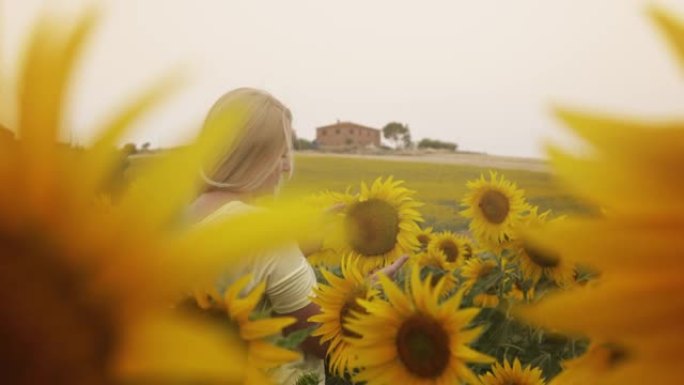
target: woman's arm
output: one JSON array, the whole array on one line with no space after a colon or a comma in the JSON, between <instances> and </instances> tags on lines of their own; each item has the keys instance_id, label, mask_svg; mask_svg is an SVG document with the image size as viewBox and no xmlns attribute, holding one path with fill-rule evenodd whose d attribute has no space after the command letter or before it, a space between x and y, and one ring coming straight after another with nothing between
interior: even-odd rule
<instances>
[{"instance_id":1,"label":"woman's arm","mask_svg":"<svg viewBox=\"0 0 684 385\"><path fill-rule=\"evenodd\" d=\"M284 314L278 314L284 316L289 316L294 317L297 321L283 330L285 335L298 330L313 327L317 327L319 324L307 321L310 317L319 314L321 311L320 307L314 303L310 303L302 308L292 312ZM307 353L323 359L326 355L328 347L328 343L322 344L319 337L309 335L302 343L300 346L303 351Z\"/></svg>"}]
</instances>

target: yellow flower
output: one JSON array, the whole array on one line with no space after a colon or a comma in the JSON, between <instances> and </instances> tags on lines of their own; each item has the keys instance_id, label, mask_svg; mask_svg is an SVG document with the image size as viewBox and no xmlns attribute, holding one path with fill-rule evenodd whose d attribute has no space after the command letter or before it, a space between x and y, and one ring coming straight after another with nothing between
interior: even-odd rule
<instances>
[{"instance_id":1,"label":"yellow flower","mask_svg":"<svg viewBox=\"0 0 684 385\"><path fill-rule=\"evenodd\" d=\"M464 278L463 287L467 292L472 289L477 282L487 278L498 271L496 262L490 259L476 258L472 258L466 262L461 271L461 276Z\"/></svg>"},{"instance_id":2,"label":"yellow flower","mask_svg":"<svg viewBox=\"0 0 684 385\"><path fill-rule=\"evenodd\" d=\"M307 256L307 260L312 266L323 269L338 266L341 264L341 259L340 254L341 252L336 249L327 248L323 248Z\"/></svg>"},{"instance_id":3,"label":"yellow flower","mask_svg":"<svg viewBox=\"0 0 684 385\"><path fill-rule=\"evenodd\" d=\"M431 227L424 227L426 228L421 228L421 229L416 236L416 238L419 244L421 249L426 250L433 236L433 228Z\"/></svg>"},{"instance_id":4,"label":"yellow flower","mask_svg":"<svg viewBox=\"0 0 684 385\"><path fill-rule=\"evenodd\" d=\"M276 317L263 319L251 320L250 315L258 303L262 300L265 289L265 282L260 283L245 297L239 296L251 279L250 274L233 283L226 291L224 298L224 306L230 318L238 324L240 337L247 346L248 351L245 384L251 384L262 377L261 371L278 367L283 364L299 359L300 355L293 351L278 347L268 342L266 338L280 335L283 328L292 324L297 320L292 317Z\"/></svg>"},{"instance_id":5,"label":"yellow flower","mask_svg":"<svg viewBox=\"0 0 684 385\"><path fill-rule=\"evenodd\" d=\"M431 253L442 254L447 262L453 266L455 266L469 259L473 253L473 247L470 241L467 237L461 235L457 235L449 231L445 231L434 234L428 246L428 249Z\"/></svg>"},{"instance_id":6,"label":"yellow flower","mask_svg":"<svg viewBox=\"0 0 684 385\"><path fill-rule=\"evenodd\" d=\"M420 253L412 258L415 268L420 270L426 267L431 275L431 281L434 287L441 280L445 281L441 283L441 295L448 295L456 288L458 281L454 273L454 268L451 263L447 262L444 254L431 251L428 250Z\"/></svg>"},{"instance_id":7,"label":"yellow flower","mask_svg":"<svg viewBox=\"0 0 684 385\"><path fill-rule=\"evenodd\" d=\"M547 224L548 211L538 215L538 207L533 207L520 226L521 233L513 243L514 259L518 262L524 278L531 281L534 286L544 275L562 287L567 287L571 285L575 282L576 270L575 265L566 258L553 250L555 249L544 248L535 243L532 239L527 238L524 234L535 229L539 229ZM549 224L554 223L558 221L551 221Z\"/></svg>"},{"instance_id":8,"label":"yellow flower","mask_svg":"<svg viewBox=\"0 0 684 385\"><path fill-rule=\"evenodd\" d=\"M528 301L534 299L534 288L529 288L525 290L523 289L522 285L517 282L513 282L509 291L505 295L506 297L515 301L521 302L526 300Z\"/></svg>"},{"instance_id":9,"label":"yellow flower","mask_svg":"<svg viewBox=\"0 0 684 385\"><path fill-rule=\"evenodd\" d=\"M158 382L239 381L244 377L245 354L235 334L182 317L169 309L171 304L197 282L213 274L248 249L262 243L264 227L274 231L268 241L274 246L309 230L312 224L295 216L302 211L301 204L236 219L187 232L171 231L169 224L197 190L200 183L196 165L220 151L216 143L228 144L231 138L210 127L198 140L198 144L153 161L144 171L140 187L126 192L114 208L98 195L119 159L114 146L133 122L175 87L177 81L167 79L135 98L129 106L114 117L88 149L78 150L56 143L63 119L63 107L74 65L84 42L97 22L97 12L90 11L73 23L62 23L45 15L34 28L20 73L17 103L17 140L1 140L0 147L0 218L0 329L3 335L0 350L3 382L15 384L107 384L119 382ZM229 111L221 123L238 130L243 119L240 111Z\"/></svg>"},{"instance_id":10,"label":"yellow flower","mask_svg":"<svg viewBox=\"0 0 684 385\"><path fill-rule=\"evenodd\" d=\"M623 348L614 344L604 343L592 343L586 352L580 356L562 363L563 371L550 382L550 385L591 385L599 383L606 380L605 375L611 375L613 370L617 368L628 358L627 353Z\"/></svg>"},{"instance_id":11,"label":"yellow flower","mask_svg":"<svg viewBox=\"0 0 684 385\"><path fill-rule=\"evenodd\" d=\"M360 192L355 198L354 202L349 203L344 210L344 251L359 258L360 268L365 272L384 265L393 261L402 254L407 253L417 248L416 235L420 230L418 223L423 221L421 215L416 209L422 205L413 199L414 192L400 186L403 182L394 180L391 176L384 181L380 178L376 179L369 188L366 184L362 183Z\"/></svg>"},{"instance_id":12,"label":"yellow flower","mask_svg":"<svg viewBox=\"0 0 684 385\"><path fill-rule=\"evenodd\" d=\"M477 376L468 368L467 363L491 363L493 358L467 347L481 334L482 328L467 329L468 325L479 312L476 308L459 309L462 297L462 291L440 304L439 299L439 287L433 287L429 280L421 281L419 269L412 269L410 292L405 294L385 276L380 276L380 283L388 300L360 301L369 314L350 321L347 328L360 335L360 339L349 339L364 369L355 378L360 381L367 381L368 385L399 384L454 384L463 381L473 384L479 383Z\"/></svg>"},{"instance_id":13,"label":"yellow flower","mask_svg":"<svg viewBox=\"0 0 684 385\"><path fill-rule=\"evenodd\" d=\"M365 309L358 303L358 299L369 300L377 294L377 290L372 288L369 281L358 269L356 259L346 256L342 262L342 277L337 276L325 270L320 270L328 283L319 285L315 290L315 296L312 300L321 307L321 314L311 317L310 321L319 323L320 327L311 334L315 336L321 336L321 342L329 342L330 369L339 375L352 368L351 364L355 357L350 353L348 339L359 337L345 326L350 319L358 314L366 314Z\"/></svg>"},{"instance_id":14,"label":"yellow flower","mask_svg":"<svg viewBox=\"0 0 684 385\"><path fill-rule=\"evenodd\" d=\"M482 174L479 180L467 182L469 191L460 203L467 208L459 213L467 218L471 219L469 226L471 231L482 245L489 246L495 251L500 251L501 245L512 238L516 226L520 223L522 215L530 208L524 197L524 191L517 188L515 184L507 180L502 176L498 176L496 172L490 171L490 180L486 180Z\"/></svg>"},{"instance_id":15,"label":"yellow flower","mask_svg":"<svg viewBox=\"0 0 684 385\"><path fill-rule=\"evenodd\" d=\"M511 365L510 361L505 360L503 364L499 363L494 364L491 371L480 377L483 385L545 385L541 370L538 368L529 366L524 368L518 359L516 358Z\"/></svg>"},{"instance_id":16,"label":"yellow flower","mask_svg":"<svg viewBox=\"0 0 684 385\"><path fill-rule=\"evenodd\" d=\"M579 135L591 145L590 152L582 157L570 155L558 150L551 150L551 161L562 180L583 197L607 209L601 218L577 220L548 227L537 232L534 241L543 246L558 250L565 256L594 268L601 272L596 284L557 294L522 312L525 318L537 324L586 335L595 341L614 341L623 351L619 364L583 375L599 384L619 384L624 385L644 383L665 384L681 382L681 364L684 360L684 352L681 348L684 341L684 266L681 259L684 254L684 184L681 177L681 167L684 162L684 124L681 120L662 123L651 121L635 121L560 110L559 116ZM657 8L651 14L675 48L680 60L684 57L684 22Z\"/></svg>"},{"instance_id":17,"label":"yellow flower","mask_svg":"<svg viewBox=\"0 0 684 385\"><path fill-rule=\"evenodd\" d=\"M497 295L488 293L481 293L476 295L473 299L473 304L478 307L495 308L499 305L499 298Z\"/></svg>"}]
</instances>

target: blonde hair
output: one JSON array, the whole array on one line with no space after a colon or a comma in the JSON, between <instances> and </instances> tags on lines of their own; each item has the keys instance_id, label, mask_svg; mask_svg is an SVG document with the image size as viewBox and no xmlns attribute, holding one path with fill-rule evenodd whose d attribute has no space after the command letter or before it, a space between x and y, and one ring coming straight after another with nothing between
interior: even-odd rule
<instances>
[{"instance_id":1,"label":"blonde hair","mask_svg":"<svg viewBox=\"0 0 684 385\"><path fill-rule=\"evenodd\" d=\"M290 173L292 169L292 130L291 126L292 116L290 110L270 94L261 90L250 88L238 88L225 94L217 100L210 110L205 121L205 127L216 119L220 119L223 112L238 103L247 109L247 119L234 144L220 157L216 166L210 171L203 168L200 171L205 182L210 188L217 188L240 192L249 192L259 188L274 171L281 166L283 153L290 158Z\"/></svg>"}]
</instances>

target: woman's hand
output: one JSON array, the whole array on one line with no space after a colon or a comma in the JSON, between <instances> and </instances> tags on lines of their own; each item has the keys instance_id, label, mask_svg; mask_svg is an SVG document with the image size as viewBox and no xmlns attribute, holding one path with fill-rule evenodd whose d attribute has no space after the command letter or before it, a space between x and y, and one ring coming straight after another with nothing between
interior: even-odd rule
<instances>
[{"instance_id":1,"label":"woman's hand","mask_svg":"<svg viewBox=\"0 0 684 385\"><path fill-rule=\"evenodd\" d=\"M378 279L378 274L382 274L386 276L392 280L396 274L403 266L407 262L409 258L408 254L404 254L391 264L380 269L375 271L371 272L370 276L370 280L371 284L375 284Z\"/></svg>"}]
</instances>

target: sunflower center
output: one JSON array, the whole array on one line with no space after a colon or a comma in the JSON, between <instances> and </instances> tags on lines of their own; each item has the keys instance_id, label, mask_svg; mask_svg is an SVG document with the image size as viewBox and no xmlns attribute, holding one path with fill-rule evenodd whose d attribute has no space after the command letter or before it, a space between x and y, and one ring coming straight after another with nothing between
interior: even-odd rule
<instances>
[{"instance_id":1,"label":"sunflower center","mask_svg":"<svg viewBox=\"0 0 684 385\"><path fill-rule=\"evenodd\" d=\"M380 199L370 199L366 201L357 203L352 206L347 213L346 220L346 229L349 236L351 247L357 252L366 256L371 256L384 254L390 251L395 247L399 230L399 219L397 209L390 204Z\"/></svg>"},{"instance_id":2,"label":"sunflower center","mask_svg":"<svg viewBox=\"0 0 684 385\"><path fill-rule=\"evenodd\" d=\"M345 303L340 311L340 317L339 319L341 327L341 331L342 335L353 338L361 338L362 336L350 330L345 326L350 317L354 317L354 313L361 314L368 314L365 308L358 303L357 299L361 298L365 298L365 296L359 295L355 295L352 299Z\"/></svg>"},{"instance_id":3,"label":"sunflower center","mask_svg":"<svg viewBox=\"0 0 684 385\"><path fill-rule=\"evenodd\" d=\"M78 383L105 383L112 357L118 341L117 322L114 312L115 301L106 301L106 294L95 291L90 279L97 272L89 270L87 266L72 266L64 261L77 256L60 256L64 251L59 245L47 239L41 230L23 234L0 234L0 302L7 311L0 311L0 354L3 358L0 369L8 383L51 383L55 384Z\"/></svg>"},{"instance_id":4,"label":"sunflower center","mask_svg":"<svg viewBox=\"0 0 684 385\"><path fill-rule=\"evenodd\" d=\"M449 340L449 336L440 323L433 319L422 315L417 315L404 321L398 332L396 341L399 358L407 369L416 376L422 378L438 378L448 366L450 357Z\"/></svg>"},{"instance_id":5,"label":"sunflower center","mask_svg":"<svg viewBox=\"0 0 684 385\"><path fill-rule=\"evenodd\" d=\"M508 198L501 192L493 190L487 190L482 196L478 205L483 215L490 223L497 224L504 222L508 215L510 210L510 203Z\"/></svg>"},{"instance_id":6,"label":"sunflower center","mask_svg":"<svg viewBox=\"0 0 684 385\"><path fill-rule=\"evenodd\" d=\"M480 269L477 274L477 278L480 279L487 277L494 269L495 265L488 263L484 263Z\"/></svg>"},{"instance_id":7,"label":"sunflower center","mask_svg":"<svg viewBox=\"0 0 684 385\"><path fill-rule=\"evenodd\" d=\"M459 248L457 244L450 240L443 240L439 245L439 249L445 254L447 262L456 262L459 256Z\"/></svg>"},{"instance_id":8,"label":"sunflower center","mask_svg":"<svg viewBox=\"0 0 684 385\"><path fill-rule=\"evenodd\" d=\"M532 262L542 268L552 268L557 267L560 263L560 256L556 253L545 251L540 250L539 248L529 244L525 244L523 249Z\"/></svg>"},{"instance_id":9,"label":"sunflower center","mask_svg":"<svg viewBox=\"0 0 684 385\"><path fill-rule=\"evenodd\" d=\"M464 247L464 251L463 255L464 259L468 260L469 259L472 257L473 251L472 246L469 244L465 244Z\"/></svg>"},{"instance_id":10,"label":"sunflower center","mask_svg":"<svg viewBox=\"0 0 684 385\"><path fill-rule=\"evenodd\" d=\"M422 248L426 248L430 241L430 236L426 234L420 234L416 237L419 242Z\"/></svg>"},{"instance_id":11,"label":"sunflower center","mask_svg":"<svg viewBox=\"0 0 684 385\"><path fill-rule=\"evenodd\" d=\"M605 343L600 346L608 351L607 358L607 364L609 368L613 368L625 362L629 357L629 352L623 347L617 344L613 343Z\"/></svg>"}]
</instances>

